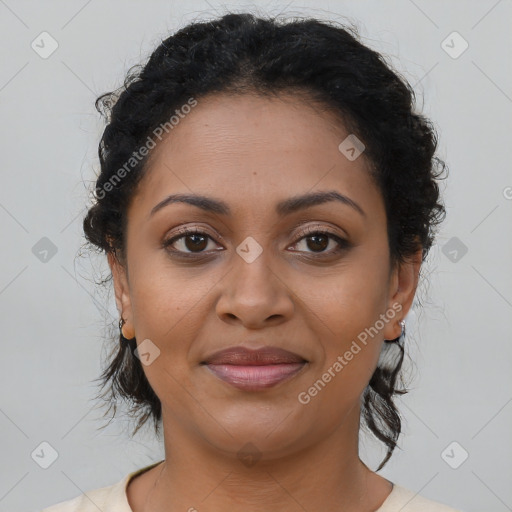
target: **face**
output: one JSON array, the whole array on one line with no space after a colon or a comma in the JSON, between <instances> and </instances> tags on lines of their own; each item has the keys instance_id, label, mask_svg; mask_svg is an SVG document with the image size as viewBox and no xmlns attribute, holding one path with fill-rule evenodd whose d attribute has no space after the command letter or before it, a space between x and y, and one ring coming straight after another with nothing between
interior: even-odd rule
<instances>
[{"instance_id":1,"label":"face","mask_svg":"<svg viewBox=\"0 0 512 512\"><path fill-rule=\"evenodd\" d=\"M143 369L162 406L164 432L181 432L204 444L234 455L249 441L269 458L302 449L339 430L348 416L358 411L360 397L375 370L384 339L399 337L400 325L414 297L420 258L391 270L383 197L369 175L364 153L350 160L337 147L349 135L337 120L291 96L270 99L252 96L215 95L201 100L153 151L151 162L129 208L125 268L110 256L118 308L126 322L124 331L135 336L142 353L148 353ZM270 346L293 352L305 363L282 366L285 377L266 387L250 387L225 381L204 362L216 351L238 346L254 349ZM155 206L174 194L202 196L223 204L209 207L174 200L153 211ZM290 199L331 191L330 201L291 201ZM268 384L274 373L259 376Z\"/></svg>"}]
</instances>

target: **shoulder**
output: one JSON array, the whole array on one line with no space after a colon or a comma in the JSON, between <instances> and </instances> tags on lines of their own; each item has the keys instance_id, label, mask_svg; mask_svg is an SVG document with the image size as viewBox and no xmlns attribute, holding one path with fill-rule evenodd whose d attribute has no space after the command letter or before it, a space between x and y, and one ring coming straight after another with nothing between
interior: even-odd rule
<instances>
[{"instance_id":1,"label":"shoulder","mask_svg":"<svg viewBox=\"0 0 512 512\"><path fill-rule=\"evenodd\" d=\"M113 510L117 512L133 512L129 504L126 490L131 479L145 472L162 463L163 459L127 474L122 480L112 485L95 489L82 494L70 500L64 501L43 509L39 512L93 512Z\"/></svg>"},{"instance_id":2,"label":"shoulder","mask_svg":"<svg viewBox=\"0 0 512 512\"><path fill-rule=\"evenodd\" d=\"M376 512L464 512L444 504L427 498L411 490L400 485L394 484L392 492Z\"/></svg>"},{"instance_id":3,"label":"shoulder","mask_svg":"<svg viewBox=\"0 0 512 512\"><path fill-rule=\"evenodd\" d=\"M125 490L129 475L117 483L109 486L98 488L84 493L70 500L64 501L43 509L41 512L98 512L98 510L116 510L116 512L132 512L127 501Z\"/></svg>"}]
</instances>

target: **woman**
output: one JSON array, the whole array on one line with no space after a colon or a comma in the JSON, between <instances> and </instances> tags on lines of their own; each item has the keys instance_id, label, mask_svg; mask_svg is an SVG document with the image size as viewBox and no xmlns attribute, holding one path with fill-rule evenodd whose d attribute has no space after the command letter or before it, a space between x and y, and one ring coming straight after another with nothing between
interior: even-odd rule
<instances>
[{"instance_id":1,"label":"woman","mask_svg":"<svg viewBox=\"0 0 512 512\"><path fill-rule=\"evenodd\" d=\"M164 431L165 459L126 476L122 481L48 508L44 512L104 510L120 512L209 511L243 511L448 512L455 509L418 495L370 470L358 457L360 418L388 450L377 471L384 466L397 444L401 423L392 396L407 391L394 387L403 361L404 321L414 299L421 268L445 212L439 196L436 167L446 165L434 155L438 139L429 121L414 111L414 94L409 84L388 67L380 55L359 42L355 31L312 19L284 23L247 14L229 14L211 22L190 24L161 43L144 66L129 74L122 89L101 96L95 104L108 120L99 148L101 173L96 182L95 200L84 221L85 237L108 256L120 318L120 345L102 377L114 400L116 392L129 399L140 416L135 433L149 418Z\"/></svg>"}]
</instances>

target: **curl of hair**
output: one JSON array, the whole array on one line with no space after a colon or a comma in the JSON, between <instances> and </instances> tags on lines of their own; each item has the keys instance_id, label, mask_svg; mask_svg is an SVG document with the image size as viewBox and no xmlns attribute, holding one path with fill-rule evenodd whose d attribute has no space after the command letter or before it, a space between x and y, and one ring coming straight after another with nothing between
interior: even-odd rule
<instances>
[{"instance_id":1,"label":"curl of hair","mask_svg":"<svg viewBox=\"0 0 512 512\"><path fill-rule=\"evenodd\" d=\"M354 28L309 18L285 22L276 18L261 18L249 13L230 13L212 21L191 23L161 42L144 65L137 65L130 69L122 87L97 98L96 107L107 121L98 149L101 170L96 182L95 201L83 221L84 233L90 244L126 263L125 244L126 212L138 184L148 167L148 157L143 158L117 183L109 189L117 172L145 142L155 129L167 122L171 114L192 98L200 99L211 94L255 94L266 96L292 92L306 104L322 108L338 117L341 124L363 142L370 173L383 195L386 210L391 265L401 263L421 249L423 261L434 240L435 228L446 217L436 181L447 166L436 157L437 135L430 121L415 111L415 94L410 84L388 65L380 54L361 43ZM100 379L114 402L117 394L133 402L132 412L140 417L134 433L151 417L158 432L162 406L145 377L140 361L133 354L136 341L121 340L113 358ZM403 361L403 351L392 370L377 367L362 398L362 414L372 433L386 445L388 451L381 469L393 452L400 433L400 417L393 402L393 395L408 392L394 388Z\"/></svg>"}]
</instances>

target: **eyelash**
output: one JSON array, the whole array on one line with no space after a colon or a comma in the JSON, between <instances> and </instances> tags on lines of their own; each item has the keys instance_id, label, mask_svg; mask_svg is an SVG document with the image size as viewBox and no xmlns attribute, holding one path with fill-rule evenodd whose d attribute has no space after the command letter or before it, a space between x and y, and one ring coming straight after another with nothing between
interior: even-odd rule
<instances>
[{"instance_id":1,"label":"eyelash","mask_svg":"<svg viewBox=\"0 0 512 512\"><path fill-rule=\"evenodd\" d=\"M295 245L305 239L314 235L324 235L334 240L339 246L335 249L327 252L311 253L313 258L320 258L329 255L337 254L351 247L351 245L347 240L342 238L327 230L316 227L307 227L300 235L300 237L291 245ZM203 257L208 254L207 252L189 253L170 248L175 242L190 235L204 235L214 241L212 237L207 233L197 228L185 228L178 231L178 234L169 239L164 241L162 245L165 249L177 257L188 258L198 258Z\"/></svg>"}]
</instances>

